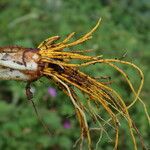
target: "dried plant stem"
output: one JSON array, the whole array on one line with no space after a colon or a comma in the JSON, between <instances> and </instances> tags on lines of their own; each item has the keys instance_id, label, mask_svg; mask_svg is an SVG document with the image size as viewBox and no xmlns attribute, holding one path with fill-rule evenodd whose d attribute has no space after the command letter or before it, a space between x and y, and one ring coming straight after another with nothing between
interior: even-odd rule
<instances>
[{"instance_id":1,"label":"dried plant stem","mask_svg":"<svg viewBox=\"0 0 150 150\"><path fill-rule=\"evenodd\" d=\"M142 70L134 64L130 62L117 59L104 59L102 55L98 56L88 56L83 53L86 52L91 52L88 50L82 51L78 50L74 51L63 51L67 48L70 48L77 45L81 44L86 41L91 39L93 33L97 29L99 25L101 20L99 20L95 27L89 32L82 36L78 39L70 43L71 38L76 34L73 32L66 37L63 41L59 42L60 36L54 36L47 39L40 44L37 49L21 48L23 47L0 48L0 69L7 74L7 78L0 70L0 78L5 79L12 79L17 80L16 73L14 76L10 76L10 69L14 73L18 72L20 76L19 80L26 80L31 82L38 79L43 76L50 78L69 96L75 108L76 113L81 129L81 134L79 139L80 143L80 150L82 150L84 137L86 138L88 143L88 150L93 150L92 145L91 132L89 131L95 130L100 132L99 139L96 144L96 149L98 149L98 145L104 133L106 134L109 139L111 139L108 134L104 127L107 125L112 128L115 132L115 136L114 149L117 150L119 141L119 127L121 124L120 117L125 119L127 122L132 141L134 146L134 150L138 150L136 139L134 134L136 133L140 135L138 130L135 125L130 115L129 111L134 105L138 101L142 104L150 125L150 118L145 104L140 97L141 90L143 86L144 82L144 76ZM80 71L81 67L87 67L94 64L103 64L108 66L114 69L122 75L130 88L134 96L134 98L128 106L125 101L120 94L116 90L111 87L110 83L115 84L112 82L102 82ZM120 66L121 65L127 66L132 68L136 71L140 81L138 88L136 89L129 76ZM73 87L75 87L81 91L87 98L85 105L80 101ZM87 113L98 126L93 128L88 125L87 118ZM102 107L105 112L110 119L107 120L102 118L100 110ZM12 58L8 62L3 60L6 53L9 53L9 58ZM79 63L72 63L72 60L77 60L82 61ZM27 88L28 98L31 94ZM15 61L19 59L19 62ZM141 142L143 146L143 141L141 141ZM78 143L77 141L75 145Z\"/></svg>"}]
</instances>

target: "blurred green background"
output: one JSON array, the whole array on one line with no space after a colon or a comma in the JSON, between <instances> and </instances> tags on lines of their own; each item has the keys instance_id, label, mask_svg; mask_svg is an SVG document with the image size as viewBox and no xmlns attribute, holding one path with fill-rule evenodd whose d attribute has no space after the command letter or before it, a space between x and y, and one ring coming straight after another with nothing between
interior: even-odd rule
<instances>
[{"instance_id":1,"label":"blurred green background","mask_svg":"<svg viewBox=\"0 0 150 150\"><path fill-rule=\"evenodd\" d=\"M13 0L0 0L0 46L17 45L28 47L36 47L42 41L50 36L59 35L64 38L67 34L73 31L77 31L77 37L87 32L96 24L97 20L101 17L102 21L100 28L95 32L92 40L78 47L84 49L95 49L95 52L92 52L91 55L104 55L105 58L120 58L123 54L127 52L127 56L123 59L136 63L144 72L145 76L145 83L141 95L148 108L150 107L150 103L149 99L150 95L149 86L150 72L149 68L150 60L150 0ZM36 150L71 150L73 145L79 136L80 132L79 125L75 115L74 109L68 97L53 84L53 82L44 78L34 83L32 89L35 95L34 99L39 113L41 117L48 126L52 135L48 135L45 131L42 125L38 120L34 112L32 105L27 101L25 93L25 83L13 81L0 81L0 150L25 150L29 149ZM110 76L118 85L116 88L127 101L133 96L129 88L119 74L104 65L102 68L92 68L88 70L89 75ZM130 112L142 135L145 143L148 146L150 142L150 129L142 107L140 103L137 103ZM124 150L132 150L133 146L128 136L127 126L123 124L122 125L119 144L119 149ZM108 142L107 138L105 136L100 143L98 149L109 150L113 150L113 144ZM137 84L138 80L133 74L133 83ZM133 70L125 67L128 73L132 75ZM97 137L93 135L93 140L96 141ZM142 148L139 142L138 148L142 150ZM75 149L79 149L78 145ZM87 149L85 145L84 149Z\"/></svg>"}]
</instances>

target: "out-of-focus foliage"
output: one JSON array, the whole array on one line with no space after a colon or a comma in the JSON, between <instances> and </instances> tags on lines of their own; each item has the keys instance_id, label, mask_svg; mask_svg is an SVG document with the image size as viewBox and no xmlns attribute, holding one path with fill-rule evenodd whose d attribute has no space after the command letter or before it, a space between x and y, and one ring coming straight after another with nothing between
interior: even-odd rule
<instances>
[{"instance_id":1,"label":"out-of-focus foliage","mask_svg":"<svg viewBox=\"0 0 150 150\"><path fill-rule=\"evenodd\" d=\"M94 35L93 39L82 46L78 46L78 49L95 49L95 52L92 52L91 55L99 55L103 54L105 58L120 58L123 54L127 52L127 55L125 59L134 62L144 71L145 77L145 84L141 96L148 107L150 107L149 94L149 84L150 72L148 68L150 63L150 36L150 25L149 21L150 11L150 1L146 0L94 0L37 0L17 0L13 1L9 0L0 0L0 46L13 45L19 45L27 47L35 47L43 40L50 36L59 35L63 37L73 31L79 32L78 36L90 30L100 17L102 17L102 22L101 26ZM52 81L42 78L33 85L34 95L35 93L34 100L37 106L38 111L41 117L50 129L51 135L47 134L34 113L32 105L26 100L26 96L24 91L25 83L12 81L0 81L0 149L7 150L17 149L21 150L32 149L44 150L42 149L61 150L70 150L78 137L80 132L79 125L76 119L75 113L69 98L54 85ZM98 76L111 76L112 80L118 83L118 87L115 88L123 95L125 100L129 101L132 96L129 89L124 82L119 74L105 66L99 68L96 66L88 70L89 75ZM146 145L149 144L150 135L148 123L144 114L143 108L137 103L133 110L130 111L144 139ZM122 123L121 128L119 147L121 149L127 149L132 150L133 146L128 138L127 127ZM108 143L105 136L99 145L99 149L110 150L112 149L112 143ZM51 87L56 88L57 96L52 96L48 89ZM136 84L137 80L133 74L133 83ZM132 76L132 69L127 70ZM92 137L96 139L97 137Z\"/></svg>"}]
</instances>

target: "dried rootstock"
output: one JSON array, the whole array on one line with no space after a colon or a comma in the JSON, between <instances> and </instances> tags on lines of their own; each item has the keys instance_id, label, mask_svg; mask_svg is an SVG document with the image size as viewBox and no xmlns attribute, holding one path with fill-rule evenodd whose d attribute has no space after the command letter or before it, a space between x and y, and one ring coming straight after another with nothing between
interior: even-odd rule
<instances>
[{"instance_id":1,"label":"dried rootstock","mask_svg":"<svg viewBox=\"0 0 150 150\"><path fill-rule=\"evenodd\" d=\"M93 147L91 136L91 131L95 130L100 132L100 137L96 145L96 150L104 132L107 136L108 135L105 129L106 125L112 128L111 130L115 131L114 149L118 149L119 133L119 129L121 125L120 119L123 118L126 120L134 147L135 150L138 149L135 135L138 135L142 145L143 149L146 149L139 132L134 123L129 113L129 109L134 105L137 100L142 104L149 122L150 124L150 119L145 105L139 96L144 82L144 77L141 69L134 64L130 62L117 59L105 59L101 56L88 56L83 54L89 52L88 50L80 51L64 51L67 49L82 43L92 38L92 33L96 30L100 23L100 19L95 27L91 31L84 35L80 38L70 43L71 38L74 36L75 32L69 34L62 42L56 42L61 38L58 36L51 37L41 43L38 47L34 49L19 47L6 47L0 48L0 78L3 79L23 80L28 82L26 91L29 99L32 98L32 94L30 91L30 83L44 76L54 81L70 98L75 108L76 114L80 124L81 130L81 134L79 139L76 144L80 143L80 150L83 146L83 140L87 138L88 146L88 150L94 149ZM102 82L95 78L93 78L86 74L80 71L80 68L84 68L93 64L105 64L113 68L122 75L133 93L134 97L130 104L127 105L120 94L112 88L109 82ZM124 70L119 67L121 65L131 67L137 71L137 75L140 79L139 87L136 90L130 79L130 78ZM85 96L87 102L83 103L79 98L74 87L80 90ZM111 119L106 120L101 117L102 107ZM88 124L87 119L87 114L92 118L95 125L93 128ZM80 60L80 63L73 63L72 59L73 60Z\"/></svg>"}]
</instances>

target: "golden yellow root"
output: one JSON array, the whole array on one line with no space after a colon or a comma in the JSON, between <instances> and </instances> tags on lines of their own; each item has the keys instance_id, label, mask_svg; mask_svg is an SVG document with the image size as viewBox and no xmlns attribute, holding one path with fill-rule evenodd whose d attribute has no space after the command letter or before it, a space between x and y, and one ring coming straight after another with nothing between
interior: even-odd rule
<instances>
[{"instance_id":1,"label":"golden yellow root","mask_svg":"<svg viewBox=\"0 0 150 150\"><path fill-rule=\"evenodd\" d=\"M77 40L69 43L70 39L74 36L75 32L68 35L62 42L56 43L56 41L61 37L56 36L49 38L40 44L38 47L40 49L39 53L41 56L41 62L45 63L45 67L41 72L46 76L50 76L61 88L70 98L75 108L78 119L80 124L81 130L81 135L80 139L81 139L80 149L82 149L82 141L86 136L88 143L88 149L90 150L92 149L91 130L100 130L100 137L96 145L96 150L101 139L104 131L107 135L107 133L103 126L101 123L101 121L115 129L116 135L115 140L114 149L118 150L119 134L119 126L120 124L119 115L126 119L128 124L131 137L134 145L134 149L137 150L137 143L135 137L134 132L138 132L133 124L133 122L129 113L129 109L134 105L138 99L142 104L149 122L150 124L150 120L148 112L144 103L139 96L144 82L144 76L140 68L133 64L133 63L116 59L103 59L102 56L88 56L84 55L81 51L68 52L62 51L66 48L69 48L75 46L84 42L92 38L92 33L96 30L99 25L101 20L99 20L95 27L88 33L83 36ZM80 67L85 67L96 63L103 64L110 66L120 73L124 77L135 97L131 103L128 107L125 102L122 98L118 92L113 89L108 85L93 78L80 71ZM124 72L125 71L116 65L119 64L126 65L133 68L137 71L139 76L141 80L140 84L137 90L135 88L128 75ZM72 87L76 87L77 88L88 96L87 105L84 104L78 99L76 94ZM99 127L97 128L90 128L87 121L86 116L86 111L90 115L93 120L98 123ZM103 108L111 119L106 121L100 116L99 112L100 108ZM80 60L85 62L78 64L70 62L75 59ZM92 107L93 103L97 108Z\"/></svg>"}]
</instances>

